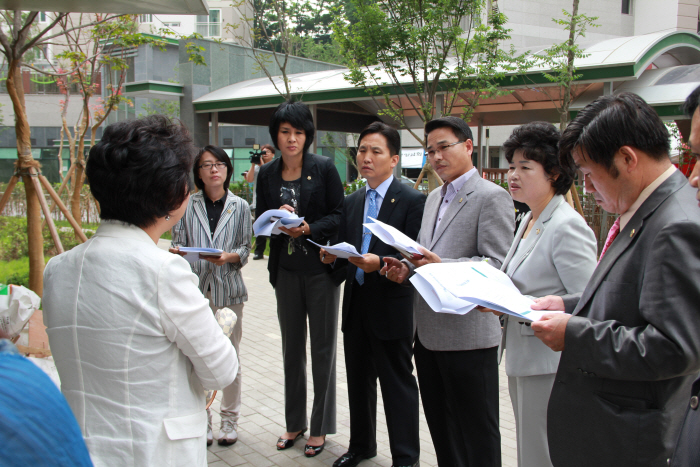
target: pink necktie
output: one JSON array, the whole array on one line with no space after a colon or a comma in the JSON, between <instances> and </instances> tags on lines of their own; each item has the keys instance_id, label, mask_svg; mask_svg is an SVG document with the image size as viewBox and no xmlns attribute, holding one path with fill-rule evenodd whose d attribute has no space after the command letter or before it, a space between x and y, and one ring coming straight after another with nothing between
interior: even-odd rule
<instances>
[{"instance_id":1,"label":"pink necktie","mask_svg":"<svg viewBox=\"0 0 700 467\"><path fill-rule=\"evenodd\" d=\"M618 217L610 229L600 256L598 263L600 262L608 249L619 233L620 231L620 218Z\"/></svg>"}]
</instances>

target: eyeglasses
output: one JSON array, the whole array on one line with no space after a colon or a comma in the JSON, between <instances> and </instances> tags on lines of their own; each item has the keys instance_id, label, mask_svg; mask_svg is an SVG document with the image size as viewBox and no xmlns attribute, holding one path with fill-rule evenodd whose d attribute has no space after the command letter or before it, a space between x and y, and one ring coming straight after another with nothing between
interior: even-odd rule
<instances>
[{"instance_id":1,"label":"eyeglasses","mask_svg":"<svg viewBox=\"0 0 700 467\"><path fill-rule=\"evenodd\" d=\"M429 150L427 151L428 157L433 158L438 152L442 154L444 154L445 151L452 146L462 143L464 143L464 141L457 141L452 143L440 145L439 147L434 150Z\"/></svg>"},{"instance_id":2,"label":"eyeglasses","mask_svg":"<svg viewBox=\"0 0 700 467\"><path fill-rule=\"evenodd\" d=\"M216 166L217 170L223 170L226 166L226 164L222 162L221 162L214 163L205 163L200 165L199 168L211 171L213 166Z\"/></svg>"}]
</instances>

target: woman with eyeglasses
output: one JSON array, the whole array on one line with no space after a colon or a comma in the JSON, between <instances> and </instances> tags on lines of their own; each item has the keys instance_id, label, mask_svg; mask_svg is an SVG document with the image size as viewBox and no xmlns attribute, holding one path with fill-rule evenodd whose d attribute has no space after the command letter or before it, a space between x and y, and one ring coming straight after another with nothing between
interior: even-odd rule
<instances>
[{"instance_id":1,"label":"woman with eyeglasses","mask_svg":"<svg viewBox=\"0 0 700 467\"><path fill-rule=\"evenodd\" d=\"M251 246L251 222L248 203L228 190L233 168L229 157L220 147L207 146L200 150L194 161L193 172L195 184L199 191L191 196L185 214L172 230L172 253L180 253L179 247L202 247L224 250L220 257L200 256L201 260L191 263L192 270L199 278L199 287L208 299L213 313L224 307L228 307L235 312L237 319L230 340L238 356L242 334L242 313L247 292L240 269L246 264ZM234 381L224 389L221 404L221 422L217 441L220 446L234 444L238 439L237 430L241 407L241 369L239 356L238 374ZM208 410L207 446L213 444L212 420L211 411Z\"/></svg>"},{"instance_id":2,"label":"woman with eyeglasses","mask_svg":"<svg viewBox=\"0 0 700 467\"><path fill-rule=\"evenodd\" d=\"M344 192L337 170L332 159L309 153L315 130L311 113L305 103L289 101L282 104L275 110L269 125L270 135L275 145L281 152L281 157L261 167L257 185L257 216L270 209L285 209L305 218L301 226L282 230L286 233L271 237L269 263L270 281L275 289L278 317L281 331L285 380L285 407L286 431L277 441L277 450L289 449L309 428L310 434L303 453L308 457L314 457L324 449L326 435L336 432L336 343L339 290L331 276L331 267L318 261L318 248L306 240L310 239L319 244L335 243L339 225ZM306 340L307 318L310 340L314 394L310 425L308 424L306 402Z\"/></svg>"}]
</instances>

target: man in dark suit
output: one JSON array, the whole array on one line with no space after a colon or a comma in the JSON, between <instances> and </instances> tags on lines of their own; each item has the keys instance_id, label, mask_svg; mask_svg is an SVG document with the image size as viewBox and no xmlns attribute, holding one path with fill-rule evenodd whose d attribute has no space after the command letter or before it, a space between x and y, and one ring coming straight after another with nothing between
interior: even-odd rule
<instances>
[{"instance_id":1,"label":"man in dark suit","mask_svg":"<svg viewBox=\"0 0 700 467\"><path fill-rule=\"evenodd\" d=\"M391 173L399 161L400 139L398 131L381 122L376 122L369 125L360 135L357 157L358 170L367 181L367 186L345 198L339 232L339 241L351 243L364 257L340 260L321 249L321 260L327 264L334 263L336 269L347 265L344 294L342 319L350 416L350 449L334 463L335 467L355 467L361 460L376 456L376 382L378 378L382 388L392 460L394 466L412 466L418 464L419 456L418 413L418 388L412 372L413 316L413 287L395 284L379 274L383 257L401 257L395 249L378 240L362 224L372 217L393 226L415 240L419 230L426 197L418 191L400 183Z\"/></svg>"},{"instance_id":2,"label":"man in dark suit","mask_svg":"<svg viewBox=\"0 0 700 467\"><path fill-rule=\"evenodd\" d=\"M434 312L424 299L416 294L414 305L416 332L414 353L422 402L439 465L453 467L501 467L501 447L499 427L499 397L497 349L501 338L501 326L496 315L476 312L459 315ZM428 159L445 184L442 188L434 189L428 197L417 242L425 247L423 258L400 261L390 258L385 259L387 278L402 284L414 269L429 263L444 262L486 261L499 269L514 238L514 211L512 199L507 191L495 184L482 178L472 164L473 136L466 122L458 117L443 117L427 122L426 127Z\"/></svg>"},{"instance_id":3,"label":"man in dark suit","mask_svg":"<svg viewBox=\"0 0 700 467\"><path fill-rule=\"evenodd\" d=\"M584 175L586 189L606 211L621 214L609 234L598 265L583 293L564 297L548 296L538 300L538 308L548 310L566 310L566 314L549 314L531 325L535 335L551 348L562 353L548 407L548 439L552 463L556 466L613 465L617 467L649 465L667 465L679 433L691 385L700 368L700 235L700 212L694 204L695 192L686 179L669 161L669 134L655 111L640 97L630 92L601 97L584 108L564 131L560 144L560 157L573 159Z\"/></svg>"},{"instance_id":4,"label":"man in dark suit","mask_svg":"<svg viewBox=\"0 0 700 467\"><path fill-rule=\"evenodd\" d=\"M687 403L686 414L670 465L673 467L694 466L700 465L700 447L697 442L700 438L700 377L693 384ZM684 110L688 116L692 118L691 125L691 131L688 141L692 157L696 159L694 168L689 178L690 185L698 190L696 197L700 208L700 159L697 154L700 150L700 87L698 87L687 98L684 105ZM695 241L700 242L700 237Z\"/></svg>"}]
</instances>

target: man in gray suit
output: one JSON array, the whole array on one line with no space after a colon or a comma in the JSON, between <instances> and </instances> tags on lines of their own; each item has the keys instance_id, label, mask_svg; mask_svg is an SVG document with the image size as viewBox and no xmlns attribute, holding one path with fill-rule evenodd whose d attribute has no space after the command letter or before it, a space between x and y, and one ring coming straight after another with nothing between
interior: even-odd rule
<instances>
[{"instance_id":1,"label":"man in gray suit","mask_svg":"<svg viewBox=\"0 0 700 467\"><path fill-rule=\"evenodd\" d=\"M637 95L629 93L601 97L585 107L564 131L560 144L560 158L572 158L584 175L586 188L605 211L621 214L608 236L597 268L583 293L561 297L549 296L539 299L538 308L548 310L566 310L568 314L550 314L531 325L535 335L551 348L562 353L548 407L548 436L551 459L554 466L578 466L605 465L616 466L667 465L679 432L692 382L700 367L700 239L700 212L694 204L695 193L684 176L670 163L668 132L655 111Z\"/></svg>"},{"instance_id":2,"label":"man in gray suit","mask_svg":"<svg viewBox=\"0 0 700 467\"><path fill-rule=\"evenodd\" d=\"M687 399L687 405L685 417L682 427L670 464L673 467L693 466L700 465L700 447L698 443L700 436L700 377L693 384L691 393L686 395ZM691 130L688 140L690 148L690 155L695 161L695 166L689 177L690 185L698 190L696 197L700 208L700 159L697 154L700 150L700 87L697 87L688 97L685 102L683 108L687 116L692 117ZM700 237L696 240L700 243Z\"/></svg>"},{"instance_id":3,"label":"man in gray suit","mask_svg":"<svg viewBox=\"0 0 700 467\"><path fill-rule=\"evenodd\" d=\"M435 313L417 292L414 302L416 328L414 354L423 406L439 465L453 467L469 466L486 467L501 465L499 416L497 349L502 331L497 317L491 314L473 312L463 315ZM417 242L425 247L423 257L402 261L387 257L382 272L391 280L402 283L415 268L434 262L487 261L496 268L500 267L513 239L514 231L514 209L511 197L505 190L480 176L472 164L473 136L465 121L455 117L444 117L426 123L429 162L445 182L442 188L434 190L427 199Z\"/></svg>"}]
</instances>

